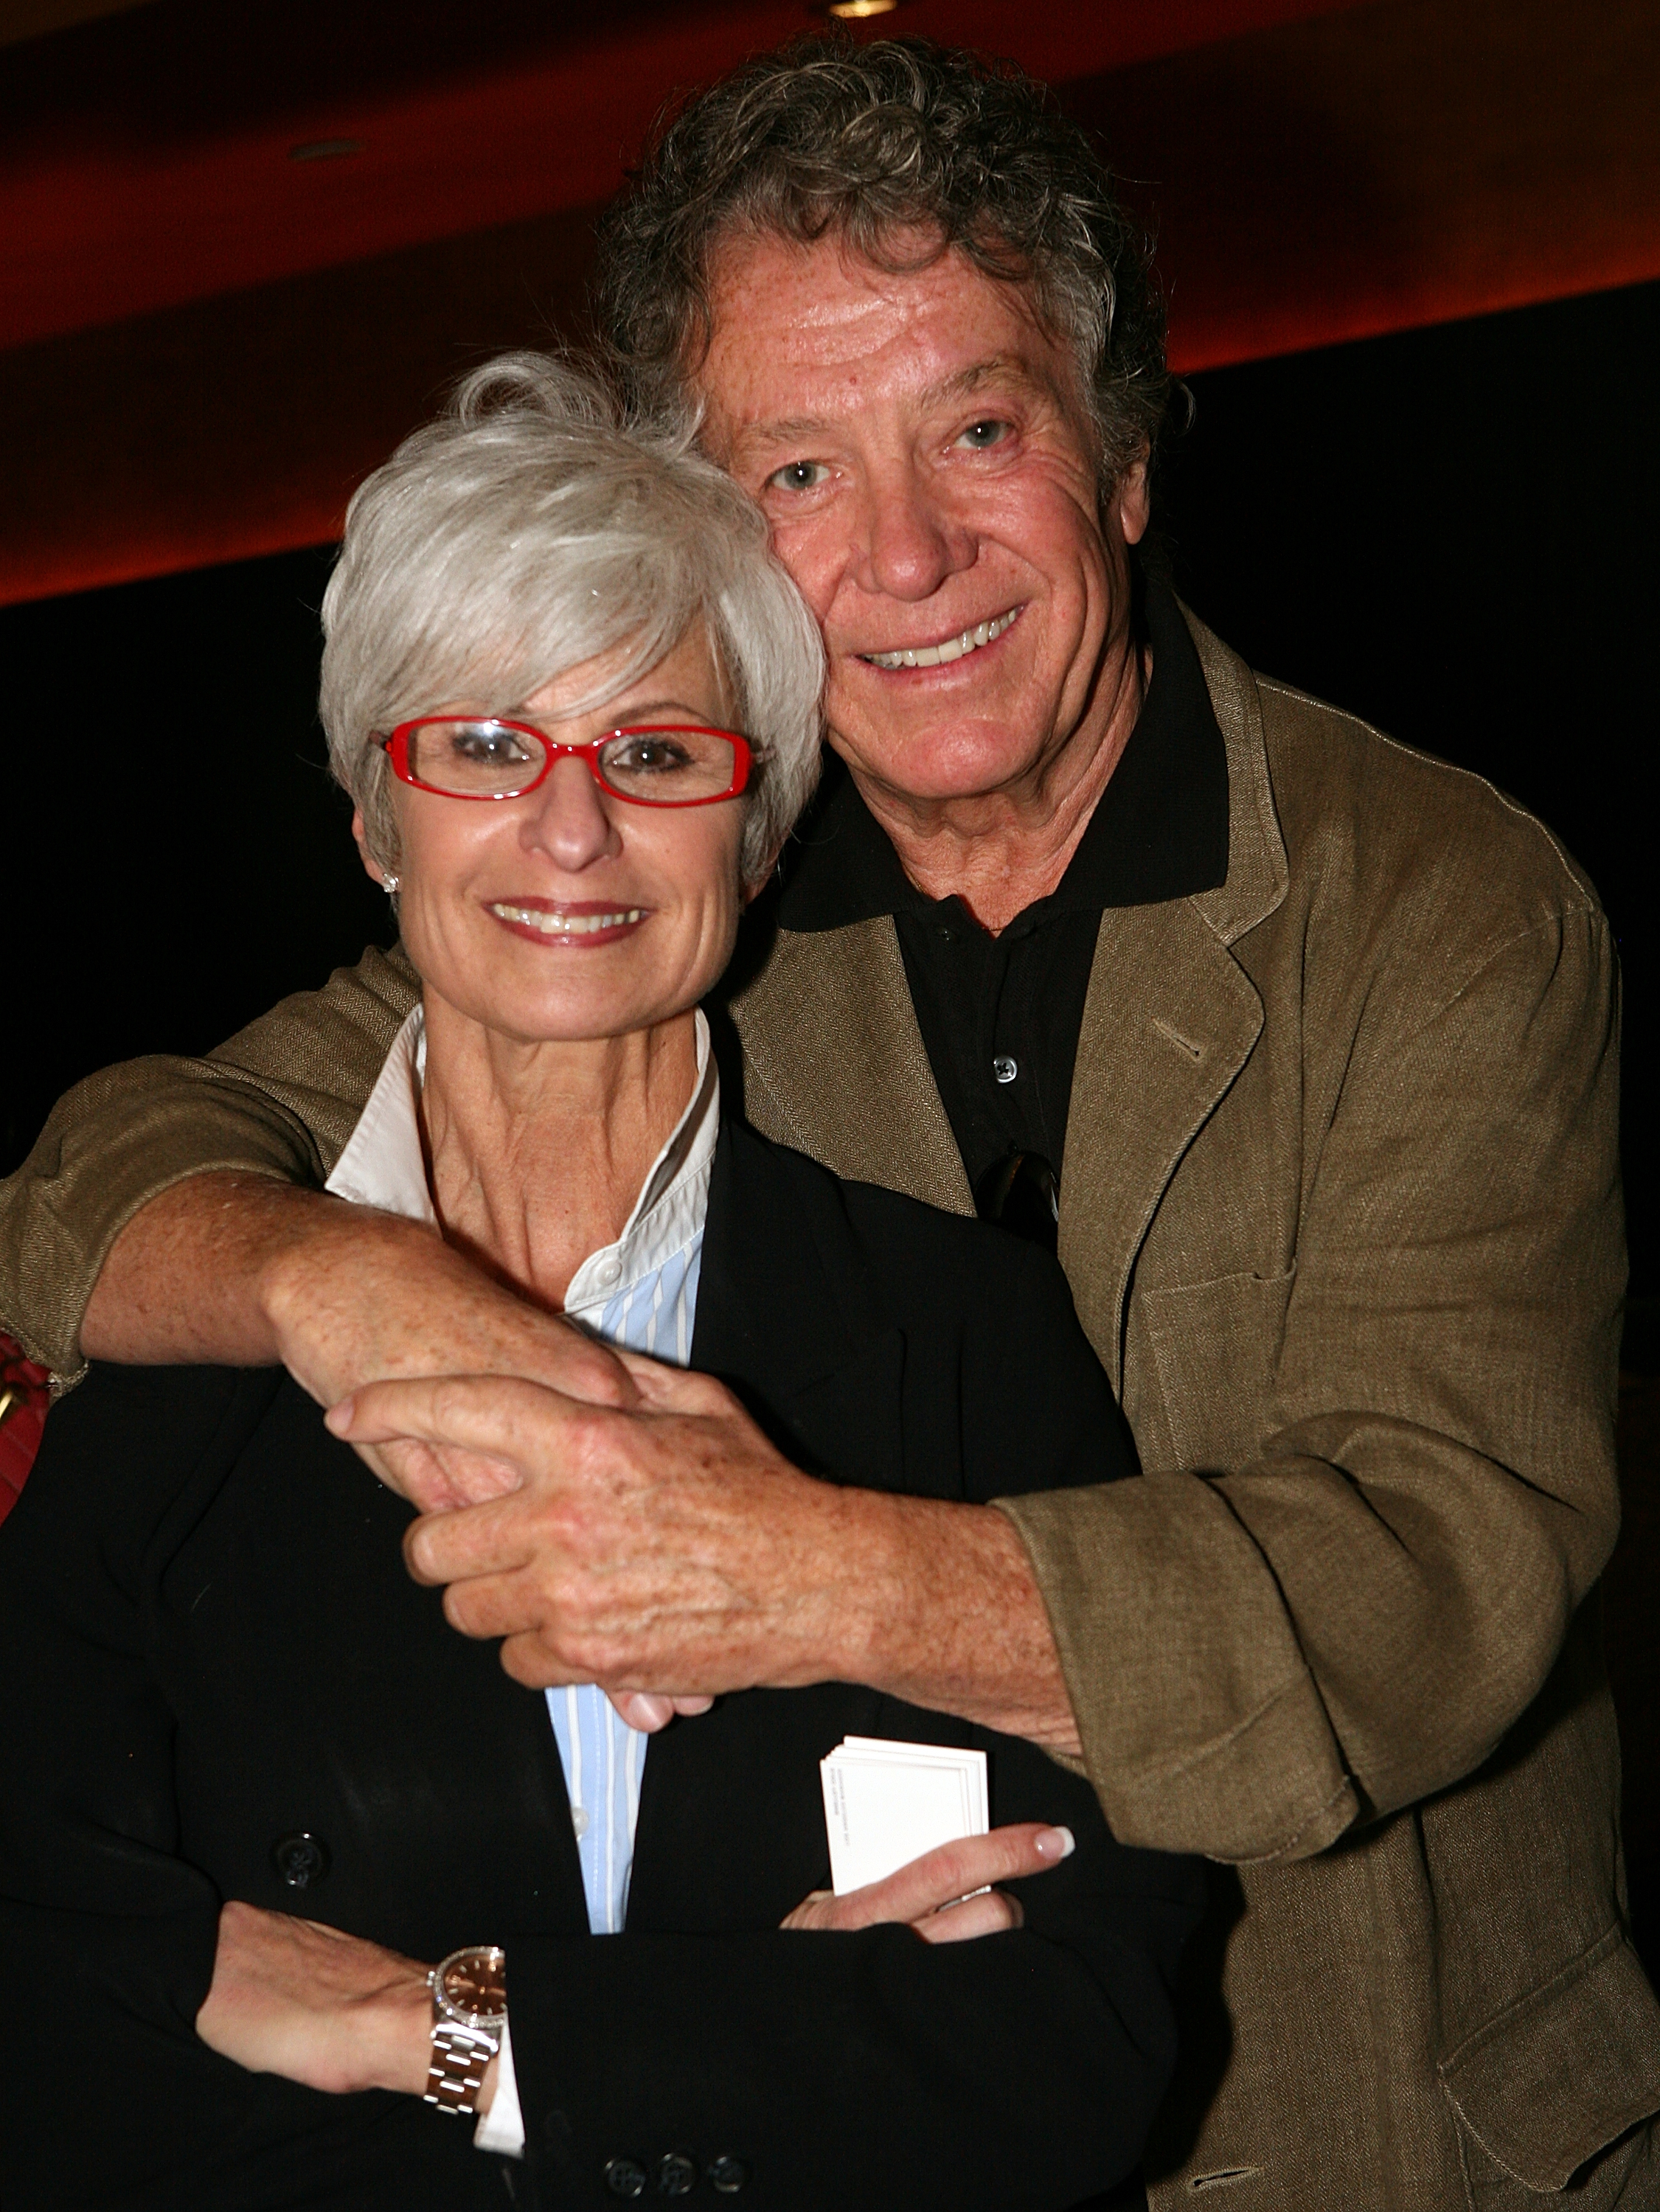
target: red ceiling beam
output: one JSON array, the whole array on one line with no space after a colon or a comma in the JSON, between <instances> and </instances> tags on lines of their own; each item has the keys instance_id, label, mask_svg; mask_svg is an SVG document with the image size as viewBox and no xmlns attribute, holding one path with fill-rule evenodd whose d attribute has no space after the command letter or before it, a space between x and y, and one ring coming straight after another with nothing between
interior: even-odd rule
<instances>
[{"instance_id":1,"label":"red ceiling beam","mask_svg":"<svg viewBox=\"0 0 1660 2212\"><path fill-rule=\"evenodd\" d=\"M1546 0L1383 0L1071 82L1063 96L1102 127L1157 224L1177 365L1195 368L1660 275L1660 33L1651 0L1602 0L1594 15ZM351 484L431 407L443 386L470 359L575 326L592 248L591 210L579 208L157 310L106 328L85 328L1 354L0 603L319 541L334 534Z\"/></svg>"},{"instance_id":2,"label":"red ceiling beam","mask_svg":"<svg viewBox=\"0 0 1660 2212\"><path fill-rule=\"evenodd\" d=\"M223 0L165 0L131 14L0 55L0 349L414 246L602 202L616 190L663 100L806 28L815 19L798 0L569 0L465 10L426 0L390 14L380 0L287 0L227 8ZM1003 0L912 0L882 24L1010 56L1055 84L1353 5L1355 0L1049 0L1043 9L1013 9Z\"/></svg>"}]
</instances>

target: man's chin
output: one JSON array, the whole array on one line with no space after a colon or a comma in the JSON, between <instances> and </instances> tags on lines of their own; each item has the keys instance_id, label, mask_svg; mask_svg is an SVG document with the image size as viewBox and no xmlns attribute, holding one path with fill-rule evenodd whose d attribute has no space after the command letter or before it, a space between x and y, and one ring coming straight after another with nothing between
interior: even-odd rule
<instances>
[{"instance_id":1,"label":"man's chin","mask_svg":"<svg viewBox=\"0 0 1660 2212\"><path fill-rule=\"evenodd\" d=\"M982 729L970 732L956 732L915 736L881 746L850 744L835 736L831 744L847 763L867 798L879 801L883 796L927 806L990 799L1018 785L1035 769L1040 746L1032 732Z\"/></svg>"}]
</instances>

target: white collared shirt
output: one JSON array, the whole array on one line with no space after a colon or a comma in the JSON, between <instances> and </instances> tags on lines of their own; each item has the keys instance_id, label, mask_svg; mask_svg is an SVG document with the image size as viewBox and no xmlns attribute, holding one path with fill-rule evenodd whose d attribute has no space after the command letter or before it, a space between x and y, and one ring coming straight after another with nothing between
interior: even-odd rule
<instances>
[{"instance_id":1,"label":"white collared shirt","mask_svg":"<svg viewBox=\"0 0 1660 2212\"><path fill-rule=\"evenodd\" d=\"M573 1277L564 1304L567 1316L598 1338L684 1366L690 1358L710 1178L719 1127L719 1079L702 1010L696 1020L696 1079L691 1100L654 1162L618 1239L588 1255ZM552 1688L545 1695L570 1800L591 1929L596 1933L617 1933L624 1923L642 1768L649 1738L627 1727L595 1685ZM423 1011L417 1006L400 1029L358 1122L325 1187L336 1196L428 1223L437 1222L426 1171L419 1115L426 1055ZM479 2148L521 2156L524 2132L508 2035L504 2033L496 2097L474 2132Z\"/></svg>"}]
</instances>

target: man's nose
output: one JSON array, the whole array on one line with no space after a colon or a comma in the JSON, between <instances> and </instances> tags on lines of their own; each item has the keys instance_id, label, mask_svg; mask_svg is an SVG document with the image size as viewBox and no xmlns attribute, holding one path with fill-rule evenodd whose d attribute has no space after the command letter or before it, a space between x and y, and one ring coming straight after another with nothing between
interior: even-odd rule
<instances>
[{"instance_id":1,"label":"man's nose","mask_svg":"<svg viewBox=\"0 0 1660 2212\"><path fill-rule=\"evenodd\" d=\"M556 757L546 780L530 798L520 836L527 848L544 853L562 869L574 873L621 849L621 841L605 796L584 758L569 755Z\"/></svg>"},{"instance_id":2,"label":"man's nose","mask_svg":"<svg viewBox=\"0 0 1660 2212\"><path fill-rule=\"evenodd\" d=\"M917 467L909 464L884 471L870 482L866 496L858 580L867 592L907 601L920 601L934 594L950 576L972 566L978 552L976 536L940 500Z\"/></svg>"}]
</instances>

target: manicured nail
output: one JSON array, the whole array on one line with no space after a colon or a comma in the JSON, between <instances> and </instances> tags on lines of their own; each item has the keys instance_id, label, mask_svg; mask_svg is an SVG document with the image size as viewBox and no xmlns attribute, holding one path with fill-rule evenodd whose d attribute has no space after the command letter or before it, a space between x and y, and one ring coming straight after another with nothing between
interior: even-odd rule
<instances>
[{"instance_id":1,"label":"manicured nail","mask_svg":"<svg viewBox=\"0 0 1660 2212\"><path fill-rule=\"evenodd\" d=\"M1075 1838L1071 1830L1065 1826L1054 1826L1040 1831L1034 1839L1034 1847L1039 1856L1046 1859L1062 1860L1072 1854L1076 1848Z\"/></svg>"}]
</instances>

